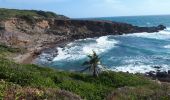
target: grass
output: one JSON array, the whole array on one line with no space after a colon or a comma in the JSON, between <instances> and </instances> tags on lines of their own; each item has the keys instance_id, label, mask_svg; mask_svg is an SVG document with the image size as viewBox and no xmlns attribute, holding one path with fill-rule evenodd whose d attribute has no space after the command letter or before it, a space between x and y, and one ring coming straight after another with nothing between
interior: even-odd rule
<instances>
[{"instance_id":1,"label":"grass","mask_svg":"<svg viewBox=\"0 0 170 100\"><path fill-rule=\"evenodd\" d=\"M0 8L0 17L1 21L3 19L13 18L17 18L20 17L18 18L23 17L32 18L36 17L43 18L66 18L66 17L62 15L58 15L52 12L47 11L43 11L31 10L24 10L10 9Z\"/></svg>"},{"instance_id":2,"label":"grass","mask_svg":"<svg viewBox=\"0 0 170 100\"><path fill-rule=\"evenodd\" d=\"M34 99L48 99L60 97L63 98L67 97L70 98L74 96L74 95L69 96L64 94L71 94L66 91L69 91L80 96L84 99L91 100L102 100L106 98L106 97L111 98L107 100L109 100L113 99L114 100L124 100L125 98L131 100L148 100L146 99L153 100L157 100L154 96L158 97L158 100L166 100L170 99L169 95L170 91L169 85L164 86L150 80L150 79L138 74L135 75L133 74L118 72L104 72L100 74L97 78L95 78L88 74L76 73L71 72L59 71L58 70L46 67L42 67L35 65L30 65L18 64L8 60L2 57L0 57L0 81L0 94L0 98L5 98L7 94L8 95L12 97L19 98L25 98L30 94L33 100ZM0 51L3 52L8 52L12 53L19 52L16 48L11 48L6 46L0 45ZM34 91L38 91L43 94L41 96L37 95L36 92L31 92L30 90ZM58 90L64 90L67 92L58 92ZM13 91L12 93L9 91ZM8 94L12 94L12 96L10 95Z\"/></svg>"},{"instance_id":3,"label":"grass","mask_svg":"<svg viewBox=\"0 0 170 100\"><path fill-rule=\"evenodd\" d=\"M80 97L67 91L62 90L55 88L42 88L26 87L21 87L21 86L10 82L0 81L0 100L21 100L25 99L30 100L48 100L46 99L51 100L70 100L68 99L73 98L72 100L79 100L80 98Z\"/></svg>"},{"instance_id":4,"label":"grass","mask_svg":"<svg viewBox=\"0 0 170 100\"><path fill-rule=\"evenodd\" d=\"M0 79L3 79L4 81L9 82L20 85L20 86L25 87L32 86L30 87L50 88L57 88L66 90L74 93L79 95L83 98L85 98L89 100L101 100L105 98L110 92L119 87L130 86L136 87L139 86L146 86L152 83L151 81L150 81L146 78L139 75L135 75L126 73L106 72L101 73L98 78L94 78L91 76L86 74L76 73L58 71L53 69L49 68L40 67L36 65L25 65L17 64L13 62L11 62L5 59L1 59L0 64Z\"/></svg>"},{"instance_id":5,"label":"grass","mask_svg":"<svg viewBox=\"0 0 170 100\"><path fill-rule=\"evenodd\" d=\"M21 52L21 49L17 48L13 48L2 44L0 44L0 53L5 52L11 52L12 53Z\"/></svg>"},{"instance_id":6,"label":"grass","mask_svg":"<svg viewBox=\"0 0 170 100\"><path fill-rule=\"evenodd\" d=\"M156 84L152 84L147 86L129 87L124 87L117 89L110 94L107 98L110 100L170 100L170 85L166 83L164 83L160 85Z\"/></svg>"},{"instance_id":7,"label":"grass","mask_svg":"<svg viewBox=\"0 0 170 100\"><path fill-rule=\"evenodd\" d=\"M14 54L20 53L24 53L26 51L24 49L11 47L7 46L3 44L0 44L0 57L2 58L3 57L4 58L8 56L9 58L9 55Z\"/></svg>"}]
</instances>

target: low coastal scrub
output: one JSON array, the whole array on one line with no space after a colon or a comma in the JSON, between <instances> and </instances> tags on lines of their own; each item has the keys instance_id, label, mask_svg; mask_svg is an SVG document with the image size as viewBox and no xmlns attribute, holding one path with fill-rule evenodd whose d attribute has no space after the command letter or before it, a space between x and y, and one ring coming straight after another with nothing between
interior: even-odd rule
<instances>
[{"instance_id":1,"label":"low coastal scrub","mask_svg":"<svg viewBox=\"0 0 170 100\"><path fill-rule=\"evenodd\" d=\"M22 87L19 85L14 84L9 82L6 82L2 80L0 82L0 100L24 100L22 99L31 100L47 100L45 99L52 100L80 100L81 98L79 96L67 91L62 90L55 88L42 88L26 87Z\"/></svg>"},{"instance_id":2,"label":"low coastal scrub","mask_svg":"<svg viewBox=\"0 0 170 100\"><path fill-rule=\"evenodd\" d=\"M110 94L107 97L108 100L170 100L170 84L166 83L162 83L161 85L156 84L152 84L147 86L129 87L125 87L119 88L115 90Z\"/></svg>"},{"instance_id":3,"label":"low coastal scrub","mask_svg":"<svg viewBox=\"0 0 170 100\"><path fill-rule=\"evenodd\" d=\"M118 72L105 72L101 73L98 77L93 77L90 75L78 73L65 72L45 67L40 67L36 65L25 65L17 64L6 59L1 58L0 63L0 79L4 81L8 86L8 83L13 84L19 86L27 91L28 87L34 90L34 89L38 89L38 91L42 89L48 90L48 89L52 88L55 90L59 89L60 90L64 90L69 91L78 95L85 99L90 100L101 100L107 97L108 94L112 93L114 90L116 94L117 92L117 88L126 87L133 87L138 89L138 87L145 87L142 89L148 89L148 91L152 91L156 90L161 86L156 83L157 82L152 82L151 80L140 75L135 75L126 73ZM4 92L3 86L1 84L1 89L0 91L2 99L8 92ZM129 93L129 95L123 92L126 95L124 96L128 95L130 99L131 97ZM147 96L150 97L151 95L146 95L147 99ZM131 92L135 93L137 92L133 91ZM54 92L51 92L52 96ZM153 95L153 93L151 92L149 93ZM121 92L119 91L118 91L119 94ZM45 97L48 98L48 95ZM145 95L144 91L143 95ZM141 95L140 93L137 95ZM16 93L16 91L13 92ZM168 92L168 87L167 90ZM133 99L136 100L138 99Z\"/></svg>"},{"instance_id":4,"label":"low coastal scrub","mask_svg":"<svg viewBox=\"0 0 170 100\"><path fill-rule=\"evenodd\" d=\"M7 46L3 44L0 44L0 58L4 59L2 58L8 58L9 56L10 55L20 53L24 53L25 51L25 49L21 48L16 48Z\"/></svg>"},{"instance_id":5,"label":"low coastal scrub","mask_svg":"<svg viewBox=\"0 0 170 100\"><path fill-rule=\"evenodd\" d=\"M21 49L17 48L13 48L5 45L4 44L0 44L0 53L7 52L16 53L17 52L21 52Z\"/></svg>"},{"instance_id":6,"label":"low coastal scrub","mask_svg":"<svg viewBox=\"0 0 170 100\"><path fill-rule=\"evenodd\" d=\"M10 9L0 8L0 16L1 14L0 19L3 20L1 19L15 18L19 18L25 16L30 16L40 18L61 18L65 19L66 17L62 15L58 15L52 12L44 11L30 10L24 10Z\"/></svg>"}]
</instances>

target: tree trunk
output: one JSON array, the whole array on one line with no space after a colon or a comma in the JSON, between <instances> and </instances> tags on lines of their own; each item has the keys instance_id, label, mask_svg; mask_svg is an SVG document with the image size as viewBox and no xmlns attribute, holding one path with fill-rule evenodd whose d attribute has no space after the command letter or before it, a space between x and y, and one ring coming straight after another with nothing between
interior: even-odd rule
<instances>
[{"instance_id":1,"label":"tree trunk","mask_svg":"<svg viewBox=\"0 0 170 100\"><path fill-rule=\"evenodd\" d=\"M97 77L96 68L96 66L93 66L93 77Z\"/></svg>"}]
</instances>

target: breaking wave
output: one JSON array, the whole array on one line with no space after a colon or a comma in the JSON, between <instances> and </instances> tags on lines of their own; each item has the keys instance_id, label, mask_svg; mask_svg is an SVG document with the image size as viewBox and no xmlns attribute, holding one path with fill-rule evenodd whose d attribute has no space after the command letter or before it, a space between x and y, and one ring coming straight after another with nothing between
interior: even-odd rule
<instances>
[{"instance_id":1,"label":"breaking wave","mask_svg":"<svg viewBox=\"0 0 170 100\"><path fill-rule=\"evenodd\" d=\"M159 32L149 33L144 32L142 33L136 33L125 35L126 36L139 37L147 38L156 39L164 40L165 39L170 39L170 27L166 28L166 29Z\"/></svg>"},{"instance_id":2,"label":"breaking wave","mask_svg":"<svg viewBox=\"0 0 170 100\"><path fill-rule=\"evenodd\" d=\"M68 44L64 47L63 48L59 47L57 47L58 55L48 63L48 66L69 70L79 70L84 60L87 59L87 55L92 53L92 51L95 51L101 58L102 64L103 64L108 67L109 70L126 72L135 73L145 73L151 71L155 71L154 67L152 66L162 66L162 71L166 71L170 69L170 28L168 28L164 30L159 32L151 33L140 33L128 34L120 36L104 36L97 38L92 38L82 39L72 42ZM50 55L46 54L42 54L42 61L43 63L45 58L46 60Z\"/></svg>"},{"instance_id":3,"label":"breaking wave","mask_svg":"<svg viewBox=\"0 0 170 100\"><path fill-rule=\"evenodd\" d=\"M99 54L100 54L107 51L112 48L115 47L116 43L117 45L118 43L119 42L113 39L109 40L109 36L102 36L104 37L100 37L95 39L90 38L76 41L71 43L67 45L65 46L67 47L61 48L59 46L58 50L58 54L53 60L53 61L66 60L78 60L86 57L87 55L92 53L92 51L94 51Z\"/></svg>"}]
</instances>

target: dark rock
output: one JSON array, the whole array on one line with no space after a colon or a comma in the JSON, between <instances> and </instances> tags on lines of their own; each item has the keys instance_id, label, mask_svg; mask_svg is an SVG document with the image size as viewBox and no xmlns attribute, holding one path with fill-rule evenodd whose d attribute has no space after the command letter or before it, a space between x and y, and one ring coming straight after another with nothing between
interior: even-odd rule
<instances>
[{"instance_id":1,"label":"dark rock","mask_svg":"<svg viewBox=\"0 0 170 100\"><path fill-rule=\"evenodd\" d=\"M57 35L61 35L69 37L69 38L74 40L75 39L79 39L91 37L97 37L107 35L119 35L131 33L142 32L159 32L157 31L165 29L165 26L161 25L160 25L156 27L142 27L134 26L130 24L114 22L106 21L102 21L84 20L52 20L54 21L50 22L50 27L47 32L50 33L56 34Z\"/></svg>"},{"instance_id":2,"label":"dark rock","mask_svg":"<svg viewBox=\"0 0 170 100\"><path fill-rule=\"evenodd\" d=\"M159 25L156 27L160 30L163 30L167 28L163 25Z\"/></svg>"},{"instance_id":3,"label":"dark rock","mask_svg":"<svg viewBox=\"0 0 170 100\"><path fill-rule=\"evenodd\" d=\"M156 77L161 78L166 78L168 76L167 72L157 72L156 75Z\"/></svg>"},{"instance_id":4,"label":"dark rock","mask_svg":"<svg viewBox=\"0 0 170 100\"><path fill-rule=\"evenodd\" d=\"M164 72L156 71L158 72L151 71L145 74L147 75L147 76L153 79L157 79L162 82L170 82L170 73L169 75L170 71L170 69L168 72ZM156 67L161 68L159 66Z\"/></svg>"},{"instance_id":5,"label":"dark rock","mask_svg":"<svg viewBox=\"0 0 170 100\"><path fill-rule=\"evenodd\" d=\"M0 26L0 31L3 30L5 30L5 27Z\"/></svg>"},{"instance_id":6,"label":"dark rock","mask_svg":"<svg viewBox=\"0 0 170 100\"><path fill-rule=\"evenodd\" d=\"M147 72L146 74L151 77L155 77L155 71L149 71L151 72Z\"/></svg>"},{"instance_id":7,"label":"dark rock","mask_svg":"<svg viewBox=\"0 0 170 100\"><path fill-rule=\"evenodd\" d=\"M170 70L168 70L168 74L170 74Z\"/></svg>"}]
</instances>

